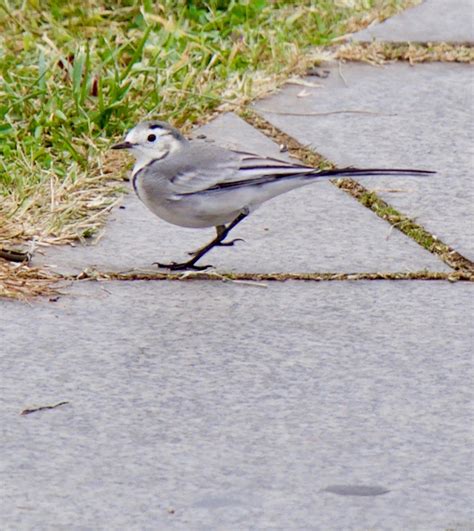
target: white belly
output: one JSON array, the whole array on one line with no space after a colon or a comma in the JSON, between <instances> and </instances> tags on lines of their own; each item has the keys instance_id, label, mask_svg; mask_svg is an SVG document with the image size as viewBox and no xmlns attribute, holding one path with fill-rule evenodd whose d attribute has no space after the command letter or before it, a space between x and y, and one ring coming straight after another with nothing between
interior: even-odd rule
<instances>
[{"instance_id":1,"label":"white belly","mask_svg":"<svg viewBox=\"0 0 474 531\"><path fill-rule=\"evenodd\" d=\"M230 222L238 216L239 210L229 210L226 206L215 201L202 200L198 197L194 196L165 199L158 198L150 194L144 189L137 185L137 195L148 208L152 212L158 217L169 223L179 226L191 228L199 228L214 227L220 225L224 225Z\"/></svg>"}]
</instances>

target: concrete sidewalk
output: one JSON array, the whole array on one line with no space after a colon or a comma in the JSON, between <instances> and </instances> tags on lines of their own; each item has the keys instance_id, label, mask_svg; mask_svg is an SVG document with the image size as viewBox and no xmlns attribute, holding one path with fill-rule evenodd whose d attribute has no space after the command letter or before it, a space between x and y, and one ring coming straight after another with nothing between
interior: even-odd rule
<instances>
[{"instance_id":1,"label":"concrete sidewalk","mask_svg":"<svg viewBox=\"0 0 474 531\"><path fill-rule=\"evenodd\" d=\"M0 529L9 530L37 529L324 530L457 530L473 528L473 410L474 284L437 281L245 282L189 280L185 281L75 282L59 300L37 300L30 304L0 300L2 386L0 416L2 429ZM474 112L468 91L473 67L440 63L411 67L397 63L381 68L349 63L331 70L322 88L304 89L289 86L253 107L268 121L340 165L414 166L438 170L434 179L377 179L362 182L400 210L412 217L470 260L474 258L471 149ZM272 200L239 226L234 236L247 240L212 252L209 258L219 272L302 272L451 271L446 264L327 181ZM68 274L92 266L102 271L152 270L151 262L178 259L210 238L212 232L181 229L156 219L131 193L113 213L101 241L95 246L51 249L34 262ZM198 131L208 140L284 158L276 144L234 114L226 114ZM437 39L414 22L421 8L443 15L441 2L429 1L403 14L420 30L418 41ZM369 30L387 40L399 40L396 18ZM464 31L454 16L445 20L452 42L466 41ZM23 410L62 403L60 407L19 415ZM468 3L459 2L460 18L468 19Z\"/></svg>"},{"instance_id":2,"label":"concrete sidewalk","mask_svg":"<svg viewBox=\"0 0 474 531\"><path fill-rule=\"evenodd\" d=\"M474 286L457 283L401 282L273 283L266 289L247 285L193 282L78 283L70 295L55 303L40 300L31 307L2 303L0 327L9 352L3 359L1 520L3 529L435 529L469 529L472 522L472 422L470 362L472 354L472 306ZM324 490L339 485L357 494L362 486L389 492L378 496L343 496ZM57 409L20 416L22 408L70 401Z\"/></svg>"}]
</instances>

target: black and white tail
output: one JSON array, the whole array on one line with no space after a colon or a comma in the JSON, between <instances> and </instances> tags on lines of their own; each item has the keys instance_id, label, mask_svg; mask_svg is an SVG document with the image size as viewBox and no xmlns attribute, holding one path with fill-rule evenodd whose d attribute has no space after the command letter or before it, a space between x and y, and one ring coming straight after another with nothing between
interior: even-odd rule
<instances>
[{"instance_id":1,"label":"black and white tail","mask_svg":"<svg viewBox=\"0 0 474 531\"><path fill-rule=\"evenodd\" d=\"M382 168L377 169L373 168L363 169L349 167L345 168L339 168L327 170L318 170L308 173L307 176L315 178L320 177L358 177L381 176L428 176L436 173L435 171L414 169Z\"/></svg>"}]
</instances>

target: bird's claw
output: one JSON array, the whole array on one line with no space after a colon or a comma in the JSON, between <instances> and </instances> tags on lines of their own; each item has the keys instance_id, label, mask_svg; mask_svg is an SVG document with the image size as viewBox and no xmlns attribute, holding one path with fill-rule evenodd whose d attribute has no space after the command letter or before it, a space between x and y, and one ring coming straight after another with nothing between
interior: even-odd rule
<instances>
[{"instance_id":1,"label":"bird's claw","mask_svg":"<svg viewBox=\"0 0 474 531\"><path fill-rule=\"evenodd\" d=\"M234 242L242 241L244 242L245 240L241 238L236 238L232 240L227 242L222 241L217 244L219 246L232 246L236 243Z\"/></svg>"},{"instance_id":2,"label":"bird's claw","mask_svg":"<svg viewBox=\"0 0 474 531\"><path fill-rule=\"evenodd\" d=\"M159 263L154 261L153 265L157 265L159 268L163 268L168 269L172 271L183 270L190 270L201 271L213 267L210 265L198 266L189 262L183 263L178 263L174 262L167 264Z\"/></svg>"}]
</instances>

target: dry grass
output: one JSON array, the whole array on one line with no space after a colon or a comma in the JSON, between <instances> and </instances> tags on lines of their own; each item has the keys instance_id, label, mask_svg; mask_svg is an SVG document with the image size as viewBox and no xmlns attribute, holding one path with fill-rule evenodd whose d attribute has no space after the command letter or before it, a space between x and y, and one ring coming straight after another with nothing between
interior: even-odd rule
<instances>
[{"instance_id":1,"label":"dry grass","mask_svg":"<svg viewBox=\"0 0 474 531\"><path fill-rule=\"evenodd\" d=\"M79 179L73 168L70 173L62 178L50 172L48 186L41 186L25 183L20 192L15 191L3 202L0 214L0 248L5 248L23 242L37 239L39 244L55 245L87 238L95 234L103 224L109 211L118 202L118 194L124 191L122 174L124 166L119 164L124 159L106 153L88 174L82 174Z\"/></svg>"},{"instance_id":2,"label":"dry grass","mask_svg":"<svg viewBox=\"0 0 474 531\"><path fill-rule=\"evenodd\" d=\"M4 297L16 299L24 301L36 296L53 296L57 294L56 284L61 279L57 275L21 264L13 264L0 259L0 297Z\"/></svg>"},{"instance_id":3,"label":"dry grass","mask_svg":"<svg viewBox=\"0 0 474 531\"><path fill-rule=\"evenodd\" d=\"M413 280L451 281L452 282L463 281L474 282L474 273L465 271L441 272L420 271L412 272L386 272L354 273L322 273L318 272L306 273L294 273L290 272L278 273L236 273L207 271L178 273L148 272L133 271L120 273L114 272L103 272L91 269L83 271L80 275L68 278L68 280L84 280L107 281L113 280L126 281L184 281L197 280L247 282L281 282L290 280L303 281L336 281Z\"/></svg>"},{"instance_id":4,"label":"dry grass","mask_svg":"<svg viewBox=\"0 0 474 531\"><path fill-rule=\"evenodd\" d=\"M474 47L467 45L460 45L444 43L394 43L373 42L369 43L352 43L344 44L335 49L332 58L338 60L363 62L375 65L381 65L388 62L399 61L407 61L411 64L430 62L447 62L470 63L474 62Z\"/></svg>"}]
</instances>

